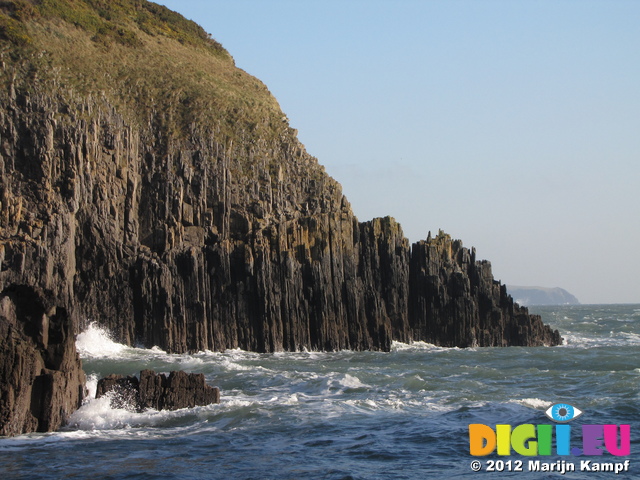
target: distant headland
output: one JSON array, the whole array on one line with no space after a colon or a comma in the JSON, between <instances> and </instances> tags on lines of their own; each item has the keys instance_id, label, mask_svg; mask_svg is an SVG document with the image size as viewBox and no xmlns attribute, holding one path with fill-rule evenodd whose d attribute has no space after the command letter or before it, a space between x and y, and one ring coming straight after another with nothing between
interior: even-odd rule
<instances>
[{"instance_id":1,"label":"distant headland","mask_svg":"<svg viewBox=\"0 0 640 480\"><path fill-rule=\"evenodd\" d=\"M507 291L513 297L515 302L523 306L550 305L578 305L580 303L576 297L567 291L559 287L551 288L532 286L521 286L507 285Z\"/></svg>"}]
</instances>

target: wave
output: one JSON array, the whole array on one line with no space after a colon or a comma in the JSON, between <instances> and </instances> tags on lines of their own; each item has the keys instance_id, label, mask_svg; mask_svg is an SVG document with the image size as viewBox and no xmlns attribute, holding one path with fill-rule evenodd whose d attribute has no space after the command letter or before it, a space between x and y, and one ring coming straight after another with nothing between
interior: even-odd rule
<instances>
[{"instance_id":1,"label":"wave","mask_svg":"<svg viewBox=\"0 0 640 480\"><path fill-rule=\"evenodd\" d=\"M563 339L562 347L584 348L599 347L613 347L636 346L640 345L640 335L633 332L610 331L607 336L603 335L596 336L577 332L566 331L562 333Z\"/></svg>"},{"instance_id":2,"label":"wave","mask_svg":"<svg viewBox=\"0 0 640 480\"><path fill-rule=\"evenodd\" d=\"M76 347L81 357L92 357L96 358L107 357L113 357L118 356L130 348L113 340L111 334L105 329L99 326L95 322L91 322L85 330L76 336Z\"/></svg>"},{"instance_id":3,"label":"wave","mask_svg":"<svg viewBox=\"0 0 640 480\"><path fill-rule=\"evenodd\" d=\"M162 372L179 369L204 373L208 383L221 387L222 396L220 405L174 412L135 412L124 409L113 409L107 401L89 401L73 418L72 428L88 432L132 429L166 431L207 422L210 428L228 429L247 422L259 424L270 418L287 418L296 424L308 417L327 418L340 416L405 413L430 416L455 412L453 418L484 415L485 406L515 415L525 417L550 405L543 388L538 387L538 378L558 355L570 355L575 352L531 348L523 352L533 360L532 367L517 362L515 373L522 375L529 391L517 393L505 390L503 362L520 358L523 351L518 349L450 348L423 342L393 342L391 352L320 352L314 351L258 353L235 349L220 352L204 351L192 354L170 354L159 349L144 349L125 346L114 341L109 333L93 323L78 337L77 344L88 372L135 374L143 367ZM640 345L640 335L633 331L634 326L615 322L620 316L605 320L580 322L586 315L562 321L565 348L588 348L597 346ZM89 376L89 388L95 392L96 376Z\"/></svg>"},{"instance_id":4,"label":"wave","mask_svg":"<svg viewBox=\"0 0 640 480\"><path fill-rule=\"evenodd\" d=\"M87 375L86 383L86 387L88 392L87 398L85 400L84 404L90 399L95 398L97 391L97 386L99 379L97 374L94 373Z\"/></svg>"},{"instance_id":5,"label":"wave","mask_svg":"<svg viewBox=\"0 0 640 480\"><path fill-rule=\"evenodd\" d=\"M552 405L554 402L544 400L537 398L524 398L522 399L514 399L510 400L511 403L515 403L523 406L532 408L538 410L545 409Z\"/></svg>"},{"instance_id":6,"label":"wave","mask_svg":"<svg viewBox=\"0 0 640 480\"><path fill-rule=\"evenodd\" d=\"M415 341L410 343L406 343L397 341L392 341L391 348L391 352L416 351L451 351L462 350L458 347L444 347L421 341ZM464 349L467 350L473 351L476 349L473 347Z\"/></svg>"},{"instance_id":7,"label":"wave","mask_svg":"<svg viewBox=\"0 0 640 480\"><path fill-rule=\"evenodd\" d=\"M325 395L339 395L348 392L365 391L371 388L371 386L363 383L355 376L347 373L343 374L339 374L335 372L330 372L323 381L324 389L320 392Z\"/></svg>"},{"instance_id":8,"label":"wave","mask_svg":"<svg viewBox=\"0 0 640 480\"><path fill-rule=\"evenodd\" d=\"M228 420L240 421L248 416L257 409L271 402L277 401L283 404L295 404L297 399L291 397L282 402L277 399L255 399L245 395L222 398L220 404L213 404L175 410L157 410L150 408L140 412L129 406L119 407L114 407L112 403L112 397L109 393L97 399L90 398L77 410L72 414L63 433L71 431L96 432L101 431L110 434L114 431L127 430L125 431L138 430L131 435L148 435L148 429L170 430L174 435L182 429L191 430L207 424L212 424L205 428L211 429L216 422Z\"/></svg>"},{"instance_id":9,"label":"wave","mask_svg":"<svg viewBox=\"0 0 640 480\"><path fill-rule=\"evenodd\" d=\"M175 354L168 353L157 346L150 348L131 347L114 341L110 332L93 321L76 338L76 348L82 360L89 365L93 361L111 362L114 366L122 362L132 365L136 364L143 368L151 368L162 371L178 370L192 371L201 370L214 363L220 363L226 366L228 370L248 370L260 367L244 367L236 361L254 357L260 354L238 350L228 350L224 352L213 352L207 350L195 353ZM134 368L130 373L138 373Z\"/></svg>"}]
</instances>

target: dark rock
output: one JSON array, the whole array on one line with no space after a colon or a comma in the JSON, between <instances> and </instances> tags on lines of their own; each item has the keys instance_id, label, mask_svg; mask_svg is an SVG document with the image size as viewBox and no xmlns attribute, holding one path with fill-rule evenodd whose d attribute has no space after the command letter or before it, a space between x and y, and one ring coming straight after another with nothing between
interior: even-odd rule
<instances>
[{"instance_id":1,"label":"dark rock","mask_svg":"<svg viewBox=\"0 0 640 480\"><path fill-rule=\"evenodd\" d=\"M13 435L32 432L45 432L57 430L81 404L85 391L85 378L75 346L72 324L64 309L55 307L50 298L30 286L10 285L0 292L0 381L0 435Z\"/></svg>"},{"instance_id":2,"label":"dark rock","mask_svg":"<svg viewBox=\"0 0 640 480\"><path fill-rule=\"evenodd\" d=\"M559 345L562 340L558 332L543 324L539 316L529 314L526 308L518 306L508 294L505 286L494 280L489 261L476 261L475 248L470 251L462 246L462 242L440 232L438 237L413 244L410 273L410 297L409 320L414 333L414 339L427 341L438 345L466 347L477 346L526 346Z\"/></svg>"},{"instance_id":3,"label":"dark rock","mask_svg":"<svg viewBox=\"0 0 640 480\"><path fill-rule=\"evenodd\" d=\"M173 410L211 404L220 402L220 392L218 388L207 385L203 374L192 373L188 374L183 371L172 371L167 378L164 374L157 374L150 370L143 370L140 374L140 408L148 408Z\"/></svg>"},{"instance_id":4,"label":"dark rock","mask_svg":"<svg viewBox=\"0 0 640 480\"><path fill-rule=\"evenodd\" d=\"M220 402L220 392L218 388L207 385L203 374L188 374L183 371L172 371L168 377L164 374L158 374L150 370L142 370L139 379L134 376L111 375L99 380L96 393L96 399L110 393L111 406L115 408L123 408L140 411L150 408L158 410L175 410L183 408L191 408Z\"/></svg>"},{"instance_id":5,"label":"dark rock","mask_svg":"<svg viewBox=\"0 0 640 480\"><path fill-rule=\"evenodd\" d=\"M139 410L139 385L140 383L138 378L134 376L125 376L112 374L99 380L96 389L96 398L100 398L108 393L110 394L110 404L112 408L122 408L132 410Z\"/></svg>"}]
</instances>

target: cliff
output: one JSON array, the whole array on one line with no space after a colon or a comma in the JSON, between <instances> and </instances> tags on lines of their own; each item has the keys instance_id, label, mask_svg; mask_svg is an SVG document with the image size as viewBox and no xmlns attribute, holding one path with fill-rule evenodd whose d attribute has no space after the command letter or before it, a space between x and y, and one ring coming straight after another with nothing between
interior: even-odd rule
<instances>
[{"instance_id":1,"label":"cliff","mask_svg":"<svg viewBox=\"0 0 640 480\"><path fill-rule=\"evenodd\" d=\"M457 346L556 345L562 340L541 319L514 305L503 286L492 278L490 266L444 234L410 246L399 225L390 217L359 223L340 187L305 150L265 85L236 67L228 53L196 25L162 7L143 0L119 0L114 2L55 0L36 2L15 0L0 4L0 81L0 293L21 292L20 302L29 302L33 292L44 292L49 304L65 311L74 332L93 320L110 329L118 340L176 352L238 348L263 352L306 349L389 350L392 341L422 340Z\"/></svg>"}]
</instances>

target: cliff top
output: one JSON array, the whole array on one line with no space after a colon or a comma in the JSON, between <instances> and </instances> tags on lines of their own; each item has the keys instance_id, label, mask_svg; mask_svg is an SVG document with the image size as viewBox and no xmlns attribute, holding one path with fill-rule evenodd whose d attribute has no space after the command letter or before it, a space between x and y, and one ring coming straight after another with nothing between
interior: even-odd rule
<instances>
[{"instance_id":1,"label":"cliff top","mask_svg":"<svg viewBox=\"0 0 640 480\"><path fill-rule=\"evenodd\" d=\"M219 133L237 136L238 125L249 133L258 130L262 137L277 136L286 120L277 102L263 83L236 67L230 54L197 24L162 6L143 0L11 0L0 2L0 57L2 64L2 80L8 88L14 83L24 89L34 88L36 84L71 99L75 95L103 95L111 103L128 112L133 120L145 125L160 112L162 123L170 135L188 135L193 129L208 125Z\"/></svg>"},{"instance_id":2,"label":"cliff top","mask_svg":"<svg viewBox=\"0 0 640 480\"><path fill-rule=\"evenodd\" d=\"M230 55L198 25L163 6L143 0L88 0L84 1L70 0L10 0L0 3L1 12L1 37L21 45L37 44L38 36L27 27L26 22L33 20L50 20L59 19L72 24L77 28L93 34L93 41L107 45L117 43L132 47L142 47L144 43L140 36L141 31L152 36L163 36L175 39L183 43L207 48L223 57Z\"/></svg>"}]
</instances>

